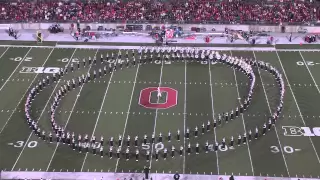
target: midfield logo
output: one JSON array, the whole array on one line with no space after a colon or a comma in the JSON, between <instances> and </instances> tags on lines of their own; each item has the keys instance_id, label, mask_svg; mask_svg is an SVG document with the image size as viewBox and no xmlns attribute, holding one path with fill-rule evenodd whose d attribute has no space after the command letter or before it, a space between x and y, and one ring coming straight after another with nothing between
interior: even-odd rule
<instances>
[{"instance_id":1,"label":"midfield logo","mask_svg":"<svg viewBox=\"0 0 320 180\"><path fill-rule=\"evenodd\" d=\"M282 126L282 128L284 131L284 136L320 136L320 127L312 127L314 128L306 127L289 126Z\"/></svg>"},{"instance_id":2,"label":"midfield logo","mask_svg":"<svg viewBox=\"0 0 320 180\"><path fill-rule=\"evenodd\" d=\"M37 73L35 74L42 73L51 74L55 73L59 73L60 69L61 68L55 67L25 67L25 66L18 72L23 73Z\"/></svg>"}]
</instances>

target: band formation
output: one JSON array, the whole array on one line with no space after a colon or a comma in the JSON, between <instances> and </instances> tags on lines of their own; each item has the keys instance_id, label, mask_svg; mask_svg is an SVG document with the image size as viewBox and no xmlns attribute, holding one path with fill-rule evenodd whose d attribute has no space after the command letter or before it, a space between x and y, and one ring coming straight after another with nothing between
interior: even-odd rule
<instances>
[{"instance_id":1,"label":"band formation","mask_svg":"<svg viewBox=\"0 0 320 180\"><path fill-rule=\"evenodd\" d=\"M82 153L91 153L103 157L107 156L110 158L123 158L127 160L132 160L139 161L140 159L148 161L153 158L157 161L160 159L166 160L168 156L173 158L178 155L180 156L193 154L206 153L223 149L227 146L231 149L258 139L272 129L278 119L283 106L283 100L285 91L283 78L280 72L270 64L260 61L238 57L234 57L211 50L201 50L193 48L163 47L141 47L138 51L138 59L135 58L135 50L125 50L125 55L112 53L112 54L101 55L100 60L95 57L91 57L75 64L71 63L70 66L61 69L60 72L44 78L34 85L27 97L25 105L25 110L26 122L36 135L41 139L50 143L59 143L68 145L75 151ZM101 78L124 68L128 68L138 66L144 66L150 63L172 61L183 61L185 60L196 61L200 63L204 61L210 64L214 62L226 65L245 74L249 80L248 94L241 104L233 110L223 113L215 115L215 118L208 121L195 127L186 127L185 132L179 130L170 131L165 134L145 134L142 138L135 134L132 141L130 135L123 137L120 134L117 139L110 137L106 141L103 136L97 140L96 136L89 137L88 133L84 135L78 134L77 138L74 132L64 129L67 127L58 124L55 118L55 112L61 100L71 91L98 78ZM270 117L266 119L264 124L257 124L256 128L247 132L219 140L213 143L213 147L208 144L213 140L209 140L204 144L195 143L195 145L187 144L187 147L166 147L161 152L156 149L155 152L146 151L140 152L139 148L143 144L163 143L165 141L179 141L183 138L189 139L197 137L214 130L219 127L234 120L248 109L254 92L256 78L254 72L254 68L259 68L268 72L274 77L279 87L279 97L278 104L274 109ZM53 101L49 112L52 130L45 130L39 127L37 118L31 116L32 103L39 93L51 85L57 85L58 81L65 75L86 67L95 67L96 69L75 79L68 80L54 95ZM129 59L129 52L133 55Z\"/></svg>"}]
</instances>

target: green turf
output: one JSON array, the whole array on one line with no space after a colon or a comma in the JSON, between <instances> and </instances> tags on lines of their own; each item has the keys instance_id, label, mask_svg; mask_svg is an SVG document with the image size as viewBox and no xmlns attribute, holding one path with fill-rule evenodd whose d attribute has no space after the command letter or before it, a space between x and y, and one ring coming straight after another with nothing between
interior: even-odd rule
<instances>
[{"instance_id":1,"label":"green turf","mask_svg":"<svg viewBox=\"0 0 320 180\"><path fill-rule=\"evenodd\" d=\"M138 163L133 160L101 158L93 155L75 152L66 145L44 142L33 135L24 120L23 106L25 98L22 98L32 82L36 82L48 74L19 73L22 67L58 67L64 67L68 62L57 61L65 58L72 59L82 59L91 56L109 53L120 53L116 50L29 48L4 47L0 49L0 54L4 53L0 60L1 99L0 108L0 169L13 170L74 171L134 172L142 170L143 166L151 165L151 172L170 172L210 174L229 174L277 176L297 176L315 177L319 176L320 165L316 152L320 152L320 144L319 137L285 136L283 126L314 127L320 127L318 105L320 95L317 86L319 82L318 59L319 52L279 52L226 51L222 53L262 60L270 63L282 72L287 86L283 114L276 126L272 131L258 140L231 150L205 153L201 145L201 153L182 156L170 157L165 160L161 157L158 162L153 158L151 162L146 162L143 157ZM105 137L105 142L112 136L117 139L119 135L123 135L124 142L129 134L132 141L137 134L141 139L145 133L150 137L154 129L157 137L161 131L164 137L164 145L170 153L172 144L177 150L182 146L186 148L189 142L193 147L197 143L203 145L207 140L211 145L216 140L221 141L224 136L228 139L233 135L236 140L238 134L242 134L247 130L262 126L278 102L278 93L275 80L266 72L262 70L256 70L256 86L252 103L246 113L227 124L223 124L211 132L189 140L181 137L181 141L175 141L175 135L178 128L182 133L187 127L193 132L195 125L201 130L201 125L214 117L219 113L228 112L236 107L241 99L247 94L248 86L248 79L241 73L220 64L207 65L192 61L180 61L169 64L159 64L155 63L126 68L86 84L82 87L70 92L61 102L57 111L56 118L59 124L66 125L67 130L80 134L96 135L98 142L101 136ZM53 83L40 94L33 103L32 116L39 118L39 125L49 130L50 126L48 110L52 101L51 96L54 89L66 83L65 80L69 80L87 72L99 69L103 65L87 66L73 73L67 73L59 83ZM161 87L174 88L177 92L177 105L167 109L148 109L138 104L141 90L150 87L157 87L161 81ZM31 61L17 61L9 59L18 57L32 57ZM167 142L166 136L170 130L172 134L172 142ZM276 153L270 152L281 147L287 150ZM140 147L140 151L143 155L148 147ZM152 101L157 101L156 93L151 95ZM166 97L165 93L159 102L164 102ZM109 152L109 146L105 147L104 152ZM310 64L307 69L302 63ZM150 151L156 151L150 144ZM131 147L131 152L135 153L135 148ZM291 146L294 152L288 153ZM21 148L18 141L23 141Z\"/></svg>"}]
</instances>

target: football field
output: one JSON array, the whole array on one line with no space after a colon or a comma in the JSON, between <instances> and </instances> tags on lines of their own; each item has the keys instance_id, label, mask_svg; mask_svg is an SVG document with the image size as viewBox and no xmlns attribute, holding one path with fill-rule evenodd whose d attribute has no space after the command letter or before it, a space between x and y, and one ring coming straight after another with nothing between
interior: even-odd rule
<instances>
[{"instance_id":1,"label":"football field","mask_svg":"<svg viewBox=\"0 0 320 180\"><path fill-rule=\"evenodd\" d=\"M320 178L320 91L318 85L320 81L320 51L281 50L277 51L222 51L233 56L256 59L270 63L282 73L286 86L283 111L275 126L264 136L245 144L235 145L234 149L227 145L225 149L219 147L219 151L214 151L214 144L224 138L228 139L232 136L237 140L239 134L242 135L250 130L254 133L256 127L261 128L275 108L279 99L279 88L273 76L262 70L254 70L257 78L252 103L246 112L228 123L224 123L213 130L201 134L201 126L221 114L235 109L247 94L249 79L242 73L234 70L226 65L202 63L192 60L155 62L122 69L89 82L70 92L62 99L56 112L56 122L66 127L67 131L83 135L96 136L99 143L101 135L105 138L104 157L100 158L99 149L96 157L92 152L86 153L71 149L67 144L44 141L34 135L26 122L24 112L25 97L33 86L46 76L51 76L55 69L73 65L85 58L96 56L99 62L101 54L125 54L125 50L82 49L2 46L0 51L0 168L4 171L104 172L141 172L144 166L151 166L151 173L168 173L220 175L263 176ZM39 121L39 126L48 133L51 129L49 112L54 93L69 80L103 67L100 62L96 65L82 67L74 72L66 74L61 80L45 88L36 98L32 104L32 116ZM113 136L116 144L119 134L123 137L124 145L129 134L132 143L135 136L139 137L139 147L130 146L131 157L129 161L122 154L120 159L108 157L109 148L108 141ZM157 144L141 144L144 135L148 134L148 140L155 131ZM159 149L159 161L152 157L150 161L146 161L145 154L147 150L153 154ZM186 150L189 142L192 148L191 154L179 155L180 145ZM134 156L136 149L140 150L140 160L136 162ZM163 96L158 100L156 90L160 85ZM168 156L166 160L162 157L164 148L168 148ZM205 153L204 146L207 140L211 151ZM176 148L175 158L171 158L171 146ZM183 136L186 129L190 129L190 139ZM195 154L195 147L198 142L200 146L200 154ZM194 128L199 127L199 137L194 136ZM181 133L181 141L177 140L176 136L178 129ZM160 132L163 136L163 142L157 142ZM173 139L169 142L167 138L169 130ZM122 146L122 152L125 152L126 146ZM129 55L132 60L131 49Z\"/></svg>"}]
</instances>

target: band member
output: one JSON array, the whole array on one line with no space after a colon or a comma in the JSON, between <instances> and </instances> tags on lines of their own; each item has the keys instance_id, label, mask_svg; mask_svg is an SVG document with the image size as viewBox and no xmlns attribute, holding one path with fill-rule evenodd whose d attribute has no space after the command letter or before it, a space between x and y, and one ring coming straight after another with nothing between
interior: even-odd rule
<instances>
[{"instance_id":1,"label":"band member","mask_svg":"<svg viewBox=\"0 0 320 180\"><path fill-rule=\"evenodd\" d=\"M196 154L199 154L199 148L200 150L199 146L199 143L196 143Z\"/></svg>"},{"instance_id":2,"label":"band member","mask_svg":"<svg viewBox=\"0 0 320 180\"><path fill-rule=\"evenodd\" d=\"M144 136L143 143L146 144L147 142L147 135L145 134Z\"/></svg>"},{"instance_id":3,"label":"band member","mask_svg":"<svg viewBox=\"0 0 320 180\"><path fill-rule=\"evenodd\" d=\"M246 144L247 140L247 135L248 134L244 133L243 138L242 142L243 140L243 144Z\"/></svg>"},{"instance_id":4,"label":"band member","mask_svg":"<svg viewBox=\"0 0 320 180\"><path fill-rule=\"evenodd\" d=\"M191 146L189 142L187 149L188 156L189 154L190 156L191 150Z\"/></svg>"},{"instance_id":5,"label":"band member","mask_svg":"<svg viewBox=\"0 0 320 180\"><path fill-rule=\"evenodd\" d=\"M189 128L187 128L186 131L186 138L189 139L190 133Z\"/></svg>"},{"instance_id":6,"label":"band member","mask_svg":"<svg viewBox=\"0 0 320 180\"><path fill-rule=\"evenodd\" d=\"M208 153L209 149L209 145L208 141L206 141L205 146L205 153Z\"/></svg>"},{"instance_id":7,"label":"band member","mask_svg":"<svg viewBox=\"0 0 320 180\"><path fill-rule=\"evenodd\" d=\"M262 136L263 135L267 134L266 133L266 128L267 130L266 123L264 123L263 128Z\"/></svg>"},{"instance_id":8,"label":"band member","mask_svg":"<svg viewBox=\"0 0 320 180\"><path fill-rule=\"evenodd\" d=\"M121 146L122 144L122 137L123 136L119 135L118 140L118 146Z\"/></svg>"},{"instance_id":9,"label":"band member","mask_svg":"<svg viewBox=\"0 0 320 180\"><path fill-rule=\"evenodd\" d=\"M198 127L197 126L195 127L194 136L197 137L198 137Z\"/></svg>"},{"instance_id":10,"label":"band member","mask_svg":"<svg viewBox=\"0 0 320 180\"><path fill-rule=\"evenodd\" d=\"M177 133L177 140L180 141L180 130L178 128Z\"/></svg>"},{"instance_id":11,"label":"band member","mask_svg":"<svg viewBox=\"0 0 320 180\"><path fill-rule=\"evenodd\" d=\"M167 148L164 148L163 157L165 161L167 157Z\"/></svg>"},{"instance_id":12,"label":"band member","mask_svg":"<svg viewBox=\"0 0 320 180\"><path fill-rule=\"evenodd\" d=\"M201 127L201 132L203 135L205 131L205 127L204 122Z\"/></svg>"},{"instance_id":13,"label":"band member","mask_svg":"<svg viewBox=\"0 0 320 180\"><path fill-rule=\"evenodd\" d=\"M114 144L113 142L114 142L113 137L112 136L109 141L109 144L112 148Z\"/></svg>"},{"instance_id":14,"label":"band member","mask_svg":"<svg viewBox=\"0 0 320 180\"><path fill-rule=\"evenodd\" d=\"M151 138L151 143L155 143L155 134L153 132Z\"/></svg>"},{"instance_id":15,"label":"band member","mask_svg":"<svg viewBox=\"0 0 320 180\"><path fill-rule=\"evenodd\" d=\"M103 147L101 145L100 150L100 155L102 159L104 155L103 151Z\"/></svg>"},{"instance_id":16,"label":"band member","mask_svg":"<svg viewBox=\"0 0 320 180\"><path fill-rule=\"evenodd\" d=\"M233 148L234 146L234 138L235 137L231 136L230 143L230 148Z\"/></svg>"},{"instance_id":17,"label":"band member","mask_svg":"<svg viewBox=\"0 0 320 180\"><path fill-rule=\"evenodd\" d=\"M162 134L160 131L159 138L159 142L162 142L162 137L163 139Z\"/></svg>"},{"instance_id":18,"label":"band member","mask_svg":"<svg viewBox=\"0 0 320 180\"><path fill-rule=\"evenodd\" d=\"M134 143L136 148L138 145L138 136L135 136Z\"/></svg>"},{"instance_id":19,"label":"band member","mask_svg":"<svg viewBox=\"0 0 320 180\"><path fill-rule=\"evenodd\" d=\"M249 130L248 135L248 141L251 142L252 136L252 132L253 131Z\"/></svg>"},{"instance_id":20,"label":"band member","mask_svg":"<svg viewBox=\"0 0 320 180\"><path fill-rule=\"evenodd\" d=\"M109 150L109 158L112 159L113 155L113 147L110 147Z\"/></svg>"},{"instance_id":21,"label":"band member","mask_svg":"<svg viewBox=\"0 0 320 180\"><path fill-rule=\"evenodd\" d=\"M136 161L140 160L139 159L139 151L140 150L136 149L136 155L135 153L136 158Z\"/></svg>"},{"instance_id":22,"label":"band member","mask_svg":"<svg viewBox=\"0 0 320 180\"><path fill-rule=\"evenodd\" d=\"M240 146L241 142L241 138L242 139L240 134L239 133L238 140L238 144L237 142L238 146Z\"/></svg>"},{"instance_id":23,"label":"band member","mask_svg":"<svg viewBox=\"0 0 320 180\"><path fill-rule=\"evenodd\" d=\"M119 160L120 157L120 149L121 151L120 146L117 150L116 155Z\"/></svg>"},{"instance_id":24,"label":"band member","mask_svg":"<svg viewBox=\"0 0 320 180\"><path fill-rule=\"evenodd\" d=\"M105 137L101 136L100 141L100 146L103 146L104 144L104 138Z\"/></svg>"},{"instance_id":25,"label":"band member","mask_svg":"<svg viewBox=\"0 0 320 180\"><path fill-rule=\"evenodd\" d=\"M208 120L207 125L207 132L210 131L210 120Z\"/></svg>"},{"instance_id":26,"label":"band member","mask_svg":"<svg viewBox=\"0 0 320 180\"><path fill-rule=\"evenodd\" d=\"M127 148L125 153L126 159L127 162L129 159L129 148Z\"/></svg>"},{"instance_id":27,"label":"band member","mask_svg":"<svg viewBox=\"0 0 320 180\"><path fill-rule=\"evenodd\" d=\"M156 149L155 156L156 161L158 161L159 155L159 151L160 150Z\"/></svg>"},{"instance_id":28,"label":"band member","mask_svg":"<svg viewBox=\"0 0 320 180\"><path fill-rule=\"evenodd\" d=\"M176 147L172 146L171 153L171 157L174 158L175 154L175 148Z\"/></svg>"},{"instance_id":29,"label":"band member","mask_svg":"<svg viewBox=\"0 0 320 180\"><path fill-rule=\"evenodd\" d=\"M146 152L146 161L149 162L150 158L150 151L148 149Z\"/></svg>"},{"instance_id":30,"label":"band member","mask_svg":"<svg viewBox=\"0 0 320 180\"><path fill-rule=\"evenodd\" d=\"M183 146L180 146L179 155L182 156L183 154Z\"/></svg>"}]
</instances>

